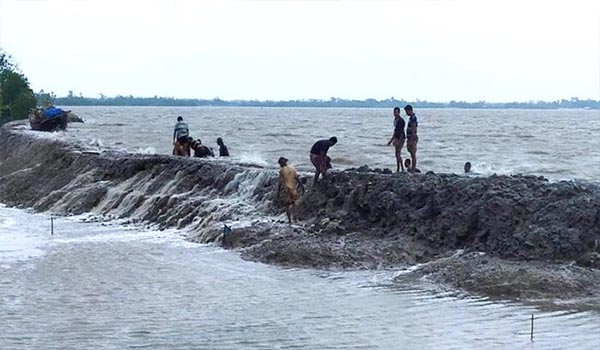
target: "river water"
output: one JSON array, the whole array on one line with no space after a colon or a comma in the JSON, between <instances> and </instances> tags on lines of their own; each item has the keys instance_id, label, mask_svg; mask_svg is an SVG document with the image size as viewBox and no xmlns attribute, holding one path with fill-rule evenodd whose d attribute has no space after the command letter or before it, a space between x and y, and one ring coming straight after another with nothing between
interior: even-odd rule
<instances>
[{"instance_id":1,"label":"river water","mask_svg":"<svg viewBox=\"0 0 600 350\"><path fill-rule=\"evenodd\" d=\"M0 349L314 349L566 349L597 349L600 344L600 314L593 312L558 311L543 312L527 306L466 296L419 281L399 286L390 283L395 271L327 271L280 268L241 260L237 254L214 247L185 242L178 231L158 231L109 223L89 223L81 217L59 218L54 221L54 235L50 234L50 216L8 208L0 209ZM536 315L534 341L530 342L530 316Z\"/></svg>"},{"instance_id":2,"label":"river water","mask_svg":"<svg viewBox=\"0 0 600 350\"><path fill-rule=\"evenodd\" d=\"M96 222L97 213L54 219L54 235L50 235L50 215L0 206L0 349L463 349L598 349L600 345L600 313L596 311L544 311L525 304L470 296L419 280L400 285L392 282L397 270L357 271L288 269L243 261L236 252L185 241L186 232L127 225L119 221ZM79 107L71 109L86 119L87 124L72 124L67 132L35 135L68 141L93 150L110 149L146 153L169 153L173 119L180 114L189 122L193 136L209 141L223 136L234 156L230 161L272 167L281 154L303 169L309 170L307 152L314 140L336 134L341 142L330 151L336 168L359 166L392 167L393 151L383 145L391 132L391 111L375 109L149 108ZM554 179L584 179L594 181L598 178L597 138L589 136L600 129L600 119L596 111L525 111L419 110L422 169L444 172L461 170L464 159L470 160L479 173L538 173ZM534 342L530 341L530 314L536 314ZM578 136L563 142L565 131Z\"/></svg>"},{"instance_id":3,"label":"river water","mask_svg":"<svg viewBox=\"0 0 600 350\"><path fill-rule=\"evenodd\" d=\"M392 109L278 108L141 107L68 107L87 120L85 124L71 124L69 133L85 140L88 144L120 148L132 152L155 153L170 153L173 128L177 115L182 115L190 127L191 136L216 149L216 138L221 136L229 147L234 160L265 166L276 167L278 157L283 156L304 170L311 170L308 153L315 140L336 136L340 142L330 150L334 168L357 167L366 164L373 168L395 168L394 148L385 145L391 136L393 127ZM600 136L600 110L497 110L467 109L416 109L419 120L419 168L443 173L462 172L464 163L469 160L473 165L473 171L483 174L527 174L542 175L554 180L583 179L595 181L600 178ZM404 148L403 156L409 155Z\"/></svg>"}]
</instances>

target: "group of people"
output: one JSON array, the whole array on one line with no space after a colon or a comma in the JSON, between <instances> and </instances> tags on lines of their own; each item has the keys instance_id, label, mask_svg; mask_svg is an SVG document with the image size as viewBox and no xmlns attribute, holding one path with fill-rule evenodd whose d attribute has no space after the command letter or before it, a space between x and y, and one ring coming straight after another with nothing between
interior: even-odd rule
<instances>
[{"instance_id":1,"label":"group of people","mask_svg":"<svg viewBox=\"0 0 600 350\"><path fill-rule=\"evenodd\" d=\"M401 117L399 106L393 109L394 121L393 134L387 144L395 146L396 172L405 171L416 173L421 173L417 167L418 119L411 105L405 105L404 110L408 118L408 123ZM298 189L303 190L303 186L299 179L297 171L294 167L288 164L288 158L280 157L278 161L280 167L279 176L279 188L284 190L285 197L284 202L289 223L293 222L293 213L298 195ZM190 137L189 128L180 115L175 125L173 135L174 155L190 156L190 152L194 149L194 156L202 158L215 156L212 149L202 144L199 138L195 140ZM333 136L328 139L318 140L310 149L309 158L315 169L314 184L318 183L319 177L325 178L327 172L331 167L331 159L327 154L330 148L337 144L337 138ZM217 143L220 157L229 156L229 151L219 136ZM410 156L403 161L401 152L405 142ZM468 161L464 167L465 173L469 173L472 165Z\"/></svg>"},{"instance_id":2,"label":"group of people","mask_svg":"<svg viewBox=\"0 0 600 350\"><path fill-rule=\"evenodd\" d=\"M303 190L303 186L298 177L297 170L292 166L288 164L288 159L284 157L280 157L278 161L280 166L279 179L279 190L284 189L284 204L289 223L291 224L293 220L293 214L295 206L295 202L298 197L298 189ZM334 136L327 139L319 140L312 145L310 152L309 157L316 170L313 184L317 183L320 175L323 179L327 172L331 167L331 159L327 154L328 150L337 143L337 138Z\"/></svg>"},{"instance_id":3,"label":"group of people","mask_svg":"<svg viewBox=\"0 0 600 350\"><path fill-rule=\"evenodd\" d=\"M406 114L409 118L405 133L405 120L400 116L400 107L395 107L393 111L394 117L394 130L391 138L388 143L388 145L393 144L395 148L395 152L397 168L396 171L400 173L400 168L404 173L405 169L410 172L420 172L417 167L417 159L416 155L417 151L418 137L417 133L418 123L417 117L411 105L406 105L404 108ZM406 159L406 162L402 163L402 157L401 152L405 142L409 153L410 153L411 159Z\"/></svg>"},{"instance_id":4,"label":"group of people","mask_svg":"<svg viewBox=\"0 0 600 350\"><path fill-rule=\"evenodd\" d=\"M173 138L173 155L187 156L188 158L191 154L192 149L194 152L194 157L203 158L212 157L216 156L211 148L203 145L200 139L191 139L188 125L183 121L183 117L179 116L174 127ZM227 147L224 143L222 138L220 136L217 140L217 144L219 147L219 156L223 157L227 157L230 155Z\"/></svg>"},{"instance_id":5,"label":"group of people","mask_svg":"<svg viewBox=\"0 0 600 350\"><path fill-rule=\"evenodd\" d=\"M421 171L417 168L417 149L418 137L417 133L418 123L417 117L411 105L406 105L404 108L405 112L409 119L407 125L400 114L400 107L395 107L393 111L394 117L394 130L388 145L394 144L397 168L397 172L403 171L415 172L417 173ZM288 164L288 160L284 157L280 157L278 161L280 166L279 179L280 188L284 189L285 197L284 202L289 223L293 222L293 213L296 201L298 197L298 185L300 184L297 171L294 167ZM327 139L320 140L314 143L310 151L310 160L315 168L314 185L318 182L319 176L324 178L327 172L331 167L331 159L327 154L329 148L337 144L338 139L334 136ZM405 142L411 157L403 162L401 152Z\"/></svg>"}]
</instances>

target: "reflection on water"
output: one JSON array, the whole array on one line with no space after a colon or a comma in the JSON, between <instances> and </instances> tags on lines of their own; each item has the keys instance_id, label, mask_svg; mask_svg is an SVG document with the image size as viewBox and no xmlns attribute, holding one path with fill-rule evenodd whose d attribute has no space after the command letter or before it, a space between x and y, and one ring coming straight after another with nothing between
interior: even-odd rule
<instances>
[{"instance_id":1,"label":"reflection on water","mask_svg":"<svg viewBox=\"0 0 600 350\"><path fill-rule=\"evenodd\" d=\"M0 349L114 349L137 348L160 349L262 349L283 348L328 349L479 349L483 347L515 349L596 349L600 343L600 314L592 312L543 312L521 305L462 296L456 292L440 290L424 281L401 285L390 283L395 271L323 271L278 268L261 264L242 261L237 254L209 246L200 246L183 241L175 230L159 232L115 225L84 223L74 218L56 220L54 237L49 235L48 217L0 207L0 241L23 235L29 238L20 246L15 242L11 254L0 253ZM530 313L537 314L535 343L529 341ZM32 246L41 253L31 255L27 252Z\"/></svg>"}]
</instances>

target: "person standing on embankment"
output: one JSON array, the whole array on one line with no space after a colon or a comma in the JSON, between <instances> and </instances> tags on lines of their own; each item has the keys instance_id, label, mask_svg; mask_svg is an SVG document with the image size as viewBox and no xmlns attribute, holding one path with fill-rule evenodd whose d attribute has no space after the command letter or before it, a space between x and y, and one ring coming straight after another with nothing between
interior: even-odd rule
<instances>
[{"instance_id":1,"label":"person standing on embankment","mask_svg":"<svg viewBox=\"0 0 600 350\"><path fill-rule=\"evenodd\" d=\"M407 141L407 149L411 156L411 167L409 171L414 172L416 168L417 164L417 155L416 157L417 149L418 137L417 133L418 123L417 117L413 110L413 106L407 104L404 108L405 112L409 118L409 119L406 131Z\"/></svg>"},{"instance_id":2,"label":"person standing on embankment","mask_svg":"<svg viewBox=\"0 0 600 350\"><path fill-rule=\"evenodd\" d=\"M183 118L181 116L177 116L177 121L174 127L173 138L173 146L174 144L173 155L190 156L190 152L189 129L187 123L183 122Z\"/></svg>"},{"instance_id":3,"label":"person standing on embankment","mask_svg":"<svg viewBox=\"0 0 600 350\"><path fill-rule=\"evenodd\" d=\"M397 166L396 172L400 171L401 168L404 173L404 166L402 162L401 151L404 145L406 139L406 135L404 130L405 126L405 121L400 115L400 107L395 107L393 111L394 117L394 131L392 136L387 145L393 144L395 149L395 154Z\"/></svg>"}]
</instances>

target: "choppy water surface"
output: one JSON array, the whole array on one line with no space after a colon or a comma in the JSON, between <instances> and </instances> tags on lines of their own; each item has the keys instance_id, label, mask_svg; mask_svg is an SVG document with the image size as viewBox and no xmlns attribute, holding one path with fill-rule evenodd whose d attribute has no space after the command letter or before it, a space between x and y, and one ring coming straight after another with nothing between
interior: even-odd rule
<instances>
[{"instance_id":1,"label":"choppy water surface","mask_svg":"<svg viewBox=\"0 0 600 350\"><path fill-rule=\"evenodd\" d=\"M175 230L160 232L110 224L106 226L83 222L76 218L63 218L55 220L55 235L50 237L49 216L0 207L0 316L0 349L119 349L136 348L159 349L271 349L275 348L330 349L500 349L597 349L600 344L600 315L593 312L541 312L525 306L466 297L436 289L424 281L402 286L391 285L392 271L343 272L285 269L243 261L236 254L213 247L196 245L183 241ZM536 313L535 342L529 341L530 313Z\"/></svg>"},{"instance_id":2,"label":"choppy water surface","mask_svg":"<svg viewBox=\"0 0 600 350\"><path fill-rule=\"evenodd\" d=\"M340 169L368 164L371 168L396 166L392 146L384 146L392 134L393 118L391 109L271 108L98 107L70 107L87 120L85 125L72 124L68 133L102 146L122 148L133 152L171 153L172 127L179 114L189 123L192 136L200 139L216 149L216 137L223 137L235 160L275 167L277 158L284 156L305 170L310 169L308 155L310 147L316 140L336 135L340 143L331 149L334 167ZM419 118L419 168L439 172L461 172L466 161L473 162L473 171L485 174L528 174L543 175L552 179L584 179L596 181L600 176L600 110L508 110L420 109L416 106L416 112Z\"/></svg>"}]
</instances>

